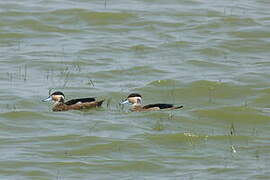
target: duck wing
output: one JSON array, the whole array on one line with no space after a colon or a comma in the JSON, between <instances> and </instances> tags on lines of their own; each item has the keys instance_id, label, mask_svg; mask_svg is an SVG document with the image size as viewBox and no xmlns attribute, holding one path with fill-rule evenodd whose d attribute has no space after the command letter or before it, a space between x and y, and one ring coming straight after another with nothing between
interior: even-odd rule
<instances>
[{"instance_id":1,"label":"duck wing","mask_svg":"<svg viewBox=\"0 0 270 180\"><path fill-rule=\"evenodd\" d=\"M143 106L143 109L155 108L158 107L160 109L164 109L171 108L174 106L171 104L151 104Z\"/></svg>"},{"instance_id":2,"label":"duck wing","mask_svg":"<svg viewBox=\"0 0 270 180\"><path fill-rule=\"evenodd\" d=\"M79 103L84 103L91 102L95 101L95 98L81 98L79 99L73 99L66 102L64 103L67 105L73 105Z\"/></svg>"}]
</instances>

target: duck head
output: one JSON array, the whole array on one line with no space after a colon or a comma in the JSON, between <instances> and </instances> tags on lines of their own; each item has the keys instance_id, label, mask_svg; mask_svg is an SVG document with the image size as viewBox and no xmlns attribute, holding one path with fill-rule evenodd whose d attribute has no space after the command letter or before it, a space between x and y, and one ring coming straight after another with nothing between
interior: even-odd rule
<instances>
[{"instance_id":1,"label":"duck head","mask_svg":"<svg viewBox=\"0 0 270 180\"><path fill-rule=\"evenodd\" d=\"M123 104L121 105L125 104L130 103L134 105L141 105L142 103L142 96L140 94L136 93L133 93L129 95L124 101L119 104Z\"/></svg>"},{"instance_id":2,"label":"duck head","mask_svg":"<svg viewBox=\"0 0 270 180\"><path fill-rule=\"evenodd\" d=\"M64 103L64 101L65 97L63 93L59 91L55 91L57 92L52 93L49 97L41 101L44 101L42 102L52 101L56 103Z\"/></svg>"}]
</instances>

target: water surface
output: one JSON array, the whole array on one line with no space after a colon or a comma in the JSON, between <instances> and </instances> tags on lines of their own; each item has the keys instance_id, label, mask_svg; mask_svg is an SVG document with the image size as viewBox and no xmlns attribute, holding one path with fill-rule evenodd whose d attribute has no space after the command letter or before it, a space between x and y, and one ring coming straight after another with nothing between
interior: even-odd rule
<instances>
[{"instance_id":1,"label":"water surface","mask_svg":"<svg viewBox=\"0 0 270 180\"><path fill-rule=\"evenodd\" d=\"M77 179L228 179L269 179L270 139L269 128L270 124L269 51L270 23L269 2L261 0L219 1L204 1L200 0L184 1L139 0L121 1L80 1L63 0L57 1L33 0L21 1L0 1L0 90L1 94L0 113L0 175L2 179L26 180ZM49 89L63 91L68 99L80 97L95 97L107 99L102 108L85 111L51 112L51 104L41 102L48 94ZM166 102L184 106L182 110L135 113L129 112L128 107L121 108L117 103L133 92L142 94L144 103Z\"/></svg>"}]
</instances>

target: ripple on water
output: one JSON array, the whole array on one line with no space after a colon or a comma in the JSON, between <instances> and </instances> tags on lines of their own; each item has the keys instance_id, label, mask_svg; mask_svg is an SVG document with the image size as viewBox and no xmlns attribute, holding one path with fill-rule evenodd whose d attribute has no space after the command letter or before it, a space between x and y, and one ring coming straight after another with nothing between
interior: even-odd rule
<instances>
[{"instance_id":1,"label":"ripple on water","mask_svg":"<svg viewBox=\"0 0 270 180\"><path fill-rule=\"evenodd\" d=\"M254 26L254 27L261 24L255 20L257 19L248 18L244 17L232 16L224 16L226 17L222 18L220 23L223 24L227 24L229 26L235 26L239 27L242 26L244 27L247 26L245 27Z\"/></svg>"},{"instance_id":2,"label":"ripple on water","mask_svg":"<svg viewBox=\"0 0 270 180\"><path fill-rule=\"evenodd\" d=\"M71 23L73 24L75 20L77 24L78 23L83 23L100 26L107 25L117 24L122 23L129 20L130 19L136 18L136 15L135 15L131 13L120 11L122 12L117 11L113 12L114 11L109 12L103 11L98 12L96 11L92 11L85 9L81 9L75 8L73 9L56 10L51 12L50 11L50 15L54 17L54 16L59 17L66 17L66 20L63 22L64 24Z\"/></svg>"},{"instance_id":3,"label":"ripple on water","mask_svg":"<svg viewBox=\"0 0 270 180\"><path fill-rule=\"evenodd\" d=\"M131 68L127 68L123 67L123 69L118 70L102 71L96 72L95 75L96 76L100 78L107 78L114 79L121 76L122 78L125 77L129 79L131 78L129 77L133 75L140 76L144 76L144 77L148 75L154 75L166 73L164 71L157 69L153 67L147 66L135 66Z\"/></svg>"},{"instance_id":4,"label":"ripple on water","mask_svg":"<svg viewBox=\"0 0 270 180\"><path fill-rule=\"evenodd\" d=\"M217 47L219 48L223 48L228 50L232 52L243 52L248 54L259 53L263 53L267 52L267 48L268 50L270 46L269 42L266 41L261 39L241 39L239 40L227 40L222 43ZM255 47L257 48L254 48Z\"/></svg>"},{"instance_id":5,"label":"ripple on water","mask_svg":"<svg viewBox=\"0 0 270 180\"><path fill-rule=\"evenodd\" d=\"M158 148L163 148L170 149L174 151L176 151L182 147L187 145L187 146L204 142L205 138L205 136L196 135L191 133L170 133L168 134L162 133L160 134L144 134L145 141L146 140L147 140L149 145L154 146L155 146Z\"/></svg>"},{"instance_id":6,"label":"ripple on water","mask_svg":"<svg viewBox=\"0 0 270 180\"><path fill-rule=\"evenodd\" d=\"M40 1L26 0L0 1L0 47L1 58L0 89L1 93L0 118L0 175L5 179L90 179L251 179L262 178L269 179L269 100L270 96L269 81L269 10L267 1L254 2L243 0L231 2L221 1L181 0L166 1L162 0L107 1L63 0ZM64 91L67 99L92 96L107 99L102 108L84 111L51 112L52 104L39 102L48 95L48 88ZM185 107L175 111L129 112L130 106L121 107L117 104L131 92L137 92L143 95L143 104L158 103L171 103Z\"/></svg>"},{"instance_id":7,"label":"ripple on water","mask_svg":"<svg viewBox=\"0 0 270 180\"><path fill-rule=\"evenodd\" d=\"M205 67L219 69L224 68L229 70L234 67L230 65L230 64L222 62L214 61L216 62L211 62L202 60L198 60L194 59L195 60L188 60L186 61L187 63L197 67L201 67L199 68ZM200 50L200 51L208 55L212 55L216 56L218 54L220 55L224 53L219 54L221 53L216 52L212 54L213 50L214 49L207 49L209 48L205 49L206 48Z\"/></svg>"},{"instance_id":8,"label":"ripple on water","mask_svg":"<svg viewBox=\"0 0 270 180\"><path fill-rule=\"evenodd\" d=\"M234 125L235 129L236 133L237 131L242 134L253 135L254 131L255 130L259 128L260 129L260 133L264 133L266 130L265 125L268 124L270 119L268 115L264 114L261 110L256 109L255 107L239 106L226 106L222 107L216 108L203 109L199 109L192 112L201 119L203 119L222 126L224 126L224 125L228 127L228 135L229 133L229 129L230 125ZM241 129L242 130L237 130L237 129Z\"/></svg>"},{"instance_id":9,"label":"ripple on water","mask_svg":"<svg viewBox=\"0 0 270 180\"><path fill-rule=\"evenodd\" d=\"M202 105L211 106L211 104L216 105L222 104L225 105L229 103L240 104L244 104L248 99L248 97L252 98L255 94L254 90L250 86L241 85L229 82L215 81L208 81L204 80L200 81L196 81L188 83L181 83L180 81L170 80L158 80L152 82L148 84L139 90L143 92L144 96L147 100L152 99L162 101L172 101L176 104L180 103L181 104L199 103ZM155 96L152 95L155 94Z\"/></svg>"},{"instance_id":10,"label":"ripple on water","mask_svg":"<svg viewBox=\"0 0 270 180\"><path fill-rule=\"evenodd\" d=\"M31 118L38 120L44 119L48 117L47 115L42 115L41 113L32 111L13 111L9 112L1 113L1 115L0 116L5 118L7 119L20 120L24 120L33 119Z\"/></svg>"}]
</instances>

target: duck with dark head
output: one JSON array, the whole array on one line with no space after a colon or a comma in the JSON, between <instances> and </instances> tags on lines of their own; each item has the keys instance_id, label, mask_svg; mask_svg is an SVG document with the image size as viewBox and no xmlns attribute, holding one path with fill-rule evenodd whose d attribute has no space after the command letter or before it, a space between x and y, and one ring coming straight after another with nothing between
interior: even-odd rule
<instances>
[{"instance_id":1,"label":"duck with dark head","mask_svg":"<svg viewBox=\"0 0 270 180\"><path fill-rule=\"evenodd\" d=\"M131 111L136 111L134 112L143 111L149 111L165 109L170 110L179 109L183 107L184 106L175 106L172 104L168 104L160 103L156 104L142 105L142 96L140 94L136 93L132 93L122 102L119 104L125 104L130 103L132 104L132 108Z\"/></svg>"},{"instance_id":2,"label":"duck with dark head","mask_svg":"<svg viewBox=\"0 0 270 180\"><path fill-rule=\"evenodd\" d=\"M73 99L66 102L65 101L65 96L62 92L58 91L55 92L49 95L50 96L42 101L44 102L51 101L55 102L54 103L52 110L55 111L60 111L75 110L79 110L91 108L96 107L100 107L102 104L104 100L98 101L95 100L95 98L89 98Z\"/></svg>"}]
</instances>

